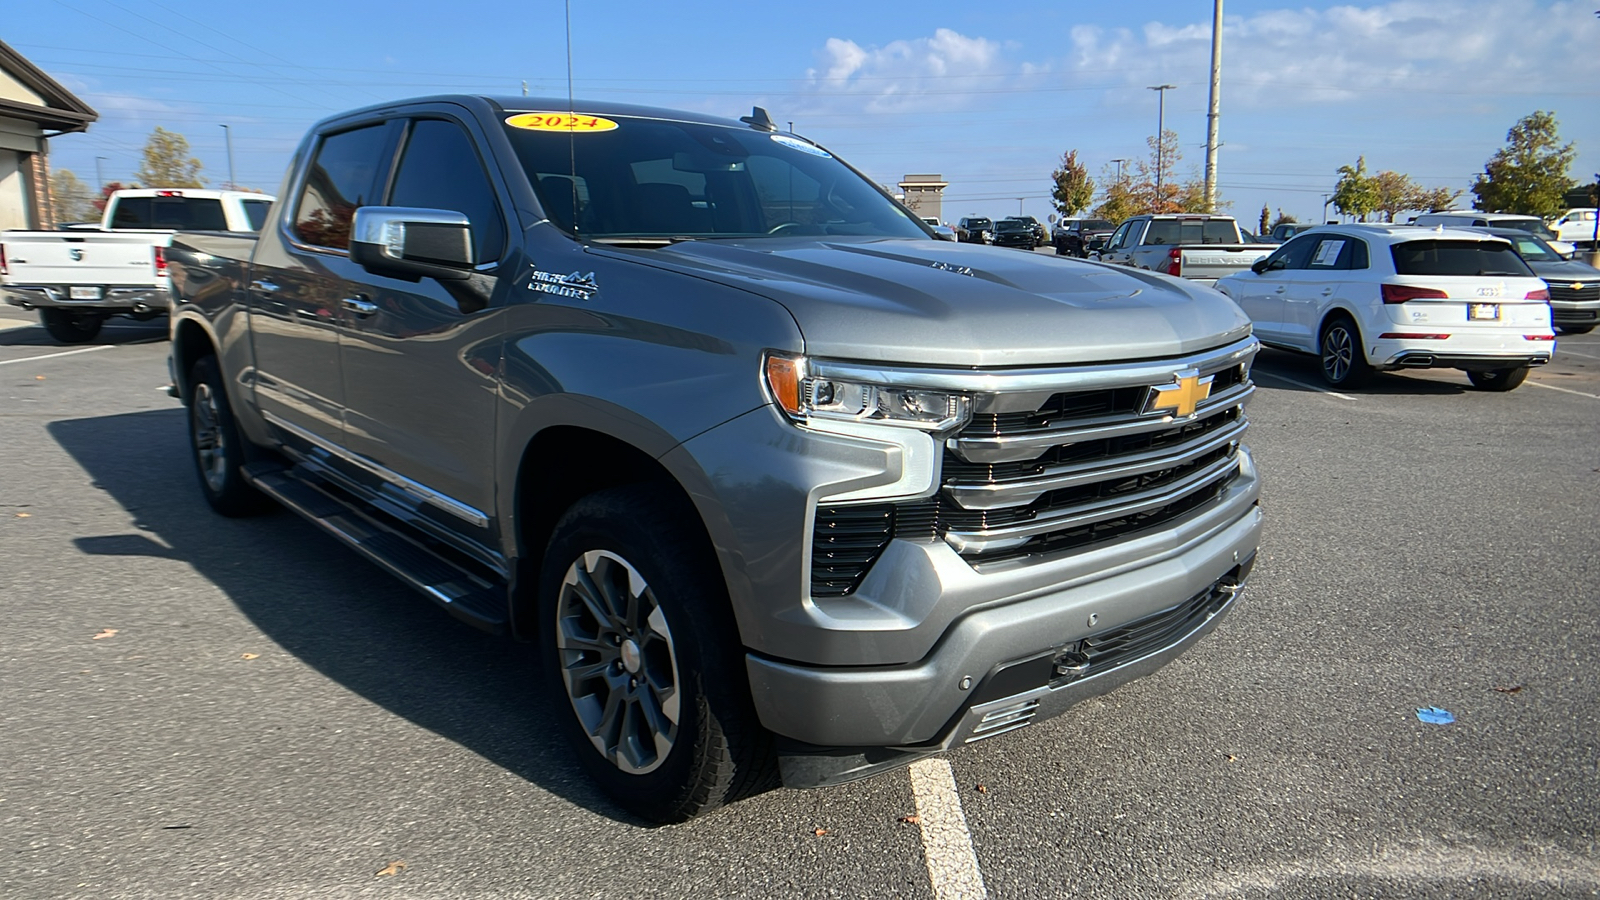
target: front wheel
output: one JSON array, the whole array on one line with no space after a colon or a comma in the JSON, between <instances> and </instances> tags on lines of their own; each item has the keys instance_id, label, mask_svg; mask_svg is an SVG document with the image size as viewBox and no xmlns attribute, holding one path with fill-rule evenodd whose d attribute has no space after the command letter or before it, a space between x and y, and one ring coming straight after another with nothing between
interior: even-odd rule
<instances>
[{"instance_id":1,"label":"front wheel","mask_svg":"<svg viewBox=\"0 0 1600 900\"><path fill-rule=\"evenodd\" d=\"M1324 380L1331 386L1349 388L1362 386L1371 380L1373 369L1366 359L1362 348L1359 330L1352 320L1343 315L1329 321L1322 332L1321 349L1321 369Z\"/></svg>"},{"instance_id":2,"label":"front wheel","mask_svg":"<svg viewBox=\"0 0 1600 900\"><path fill-rule=\"evenodd\" d=\"M41 320L48 333L56 340L64 344L82 344L93 340L100 332L106 317L103 313L48 307L41 307L40 312Z\"/></svg>"},{"instance_id":3,"label":"front wheel","mask_svg":"<svg viewBox=\"0 0 1600 900\"><path fill-rule=\"evenodd\" d=\"M1468 371L1467 375L1472 385L1478 390L1499 392L1510 391L1521 385L1526 379L1531 368L1527 366L1484 371Z\"/></svg>"},{"instance_id":4,"label":"front wheel","mask_svg":"<svg viewBox=\"0 0 1600 900\"><path fill-rule=\"evenodd\" d=\"M658 486L640 485L601 491L577 502L558 522L545 555L540 581L540 621L546 680L562 697L564 729L587 773L614 802L641 817L659 823L682 821L777 783L771 736L758 724L749 694L740 645L716 559L703 537L682 524L697 514L684 498Z\"/></svg>"}]
</instances>

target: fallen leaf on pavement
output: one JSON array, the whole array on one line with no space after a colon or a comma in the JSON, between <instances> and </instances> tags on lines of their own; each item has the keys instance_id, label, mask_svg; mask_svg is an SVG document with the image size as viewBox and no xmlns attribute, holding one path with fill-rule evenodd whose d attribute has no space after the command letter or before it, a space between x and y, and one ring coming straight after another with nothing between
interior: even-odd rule
<instances>
[{"instance_id":1,"label":"fallen leaf on pavement","mask_svg":"<svg viewBox=\"0 0 1600 900\"><path fill-rule=\"evenodd\" d=\"M988 790L987 786L981 783L976 785L976 791L980 793L986 794Z\"/></svg>"},{"instance_id":2,"label":"fallen leaf on pavement","mask_svg":"<svg viewBox=\"0 0 1600 900\"><path fill-rule=\"evenodd\" d=\"M1225 754L1225 757L1228 762L1233 762L1237 760L1237 756L1233 754Z\"/></svg>"},{"instance_id":3,"label":"fallen leaf on pavement","mask_svg":"<svg viewBox=\"0 0 1600 900\"><path fill-rule=\"evenodd\" d=\"M251 653L244 653L241 655L241 659L246 660L252 660L258 658L259 654Z\"/></svg>"},{"instance_id":4,"label":"fallen leaf on pavement","mask_svg":"<svg viewBox=\"0 0 1600 900\"><path fill-rule=\"evenodd\" d=\"M407 863L403 860L399 860L389 863L387 866L375 873L375 877L383 877L396 875L401 871L407 868Z\"/></svg>"},{"instance_id":5,"label":"fallen leaf on pavement","mask_svg":"<svg viewBox=\"0 0 1600 900\"><path fill-rule=\"evenodd\" d=\"M920 824L920 816L915 814L901 816L898 821L907 824Z\"/></svg>"},{"instance_id":6,"label":"fallen leaf on pavement","mask_svg":"<svg viewBox=\"0 0 1600 900\"><path fill-rule=\"evenodd\" d=\"M829 834L829 830L819 827L814 829L813 834L819 837Z\"/></svg>"},{"instance_id":7,"label":"fallen leaf on pavement","mask_svg":"<svg viewBox=\"0 0 1600 900\"><path fill-rule=\"evenodd\" d=\"M46 380L46 376L41 375L37 375L34 379L41 381Z\"/></svg>"},{"instance_id":8,"label":"fallen leaf on pavement","mask_svg":"<svg viewBox=\"0 0 1600 900\"><path fill-rule=\"evenodd\" d=\"M1497 692L1508 694L1514 694L1521 691L1525 685L1519 685L1512 686L1510 687L1496 687L1493 689Z\"/></svg>"},{"instance_id":9,"label":"fallen leaf on pavement","mask_svg":"<svg viewBox=\"0 0 1600 900\"><path fill-rule=\"evenodd\" d=\"M104 628L101 632L92 636L91 640L98 640L112 637L118 633L118 629Z\"/></svg>"},{"instance_id":10,"label":"fallen leaf on pavement","mask_svg":"<svg viewBox=\"0 0 1600 900\"><path fill-rule=\"evenodd\" d=\"M32 513L20 512L16 514L16 518L27 518L32 516Z\"/></svg>"}]
</instances>

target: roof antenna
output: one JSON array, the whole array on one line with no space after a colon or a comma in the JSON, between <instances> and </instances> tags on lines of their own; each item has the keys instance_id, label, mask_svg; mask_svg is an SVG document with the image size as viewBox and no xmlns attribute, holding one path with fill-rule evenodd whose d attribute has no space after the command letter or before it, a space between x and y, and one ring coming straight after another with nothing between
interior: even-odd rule
<instances>
[{"instance_id":1,"label":"roof antenna","mask_svg":"<svg viewBox=\"0 0 1600 900\"><path fill-rule=\"evenodd\" d=\"M572 197L573 221L571 225L575 237L580 237L578 221L579 202L575 160L575 130L570 126L575 116L572 57L571 0L565 0L567 80L569 107L568 131L569 137L569 181Z\"/></svg>"},{"instance_id":2,"label":"roof antenna","mask_svg":"<svg viewBox=\"0 0 1600 900\"><path fill-rule=\"evenodd\" d=\"M753 106L751 115L742 117L739 121L746 123L758 130L769 132L776 132L777 128L767 111L763 107Z\"/></svg>"}]
</instances>

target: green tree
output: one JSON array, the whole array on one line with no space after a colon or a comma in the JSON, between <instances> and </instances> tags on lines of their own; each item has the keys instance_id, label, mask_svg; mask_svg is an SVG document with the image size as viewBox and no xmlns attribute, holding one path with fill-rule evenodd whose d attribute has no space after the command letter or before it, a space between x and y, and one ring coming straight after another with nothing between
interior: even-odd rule
<instances>
[{"instance_id":1,"label":"green tree","mask_svg":"<svg viewBox=\"0 0 1600 900\"><path fill-rule=\"evenodd\" d=\"M1114 224L1119 224L1128 217L1142 212L1130 186L1126 179L1118 180L1108 166L1102 173L1102 183L1109 185L1100 204L1094 207L1092 212L1095 217L1106 219Z\"/></svg>"},{"instance_id":2,"label":"green tree","mask_svg":"<svg viewBox=\"0 0 1600 900\"><path fill-rule=\"evenodd\" d=\"M1260 213L1257 232L1259 234L1266 234L1270 229L1269 221L1270 217L1270 210L1268 205L1264 204Z\"/></svg>"},{"instance_id":3,"label":"green tree","mask_svg":"<svg viewBox=\"0 0 1600 900\"><path fill-rule=\"evenodd\" d=\"M1575 144L1559 144L1558 124L1552 112L1536 111L1520 120L1507 132L1507 146L1497 150L1485 165L1485 171L1476 177L1470 189L1476 197L1474 205L1479 210L1546 216L1557 214L1564 209L1562 195L1577 184L1568 174L1576 154Z\"/></svg>"},{"instance_id":4,"label":"green tree","mask_svg":"<svg viewBox=\"0 0 1600 900\"><path fill-rule=\"evenodd\" d=\"M190 156L189 144L184 136L157 126L148 139L143 150L143 163L135 175L136 180L148 187L157 188L194 188L203 187L205 183L199 176L202 165L198 159Z\"/></svg>"},{"instance_id":5,"label":"green tree","mask_svg":"<svg viewBox=\"0 0 1600 900\"><path fill-rule=\"evenodd\" d=\"M1063 217L1076 216L1090 206L1094 193L1094 181L1089 178L1086 168L1078 159L1077 151L1073 149L1063 154L1060 165L1052 174L1053 185L1051 191L1052 204Z\"/></svg>"},{"instance_id":6,"label":"green tree","mask_svg":"<svg viewBox=\"0 0 1600 900\"><path fill-rule=\"evenodd\" d=\"M65 223L90 221L99 217L94 204L94 193L69 169L59 169L51 172L49 184L55 223Z\"/></svg>"},{"instance_id":7,"label":"green tree","mask_svg":"<svg viewBox=\"0 0 1600 900\"><path fill-rule=\"evenodd\" d=\"M1358 217L1362 222L1378 208L1379 198L1377 188L1367 170L1364 156L1359 156L1355 166L1340 166L1337 170L1340 176L1332 197L1332 204L1342 213Z\"/></svg>"},{"instance_id":8,"label":"green tree","mask_svg":"<svg viewBox=\"0 0 1600 900\"><path fill-rule=\"evenodd\" d=\"M1280 207L1277 217L1273 221L1268 231L1282 224L1298 224L1297 218L1291 214L1284 213Z\"/></svg>"},{"instance_id":9,"label":"green tree","mask_svg":"<svg viewBox=\"0 0 1600 900\"><path fill-rule=\"evenodd\" d=\"M1435 212L1453 209L1463 192L1440 187L1429 189L1419 189L1413 198L1409 208L1429 212Z\"/></svg>"},{"instance_id":10,"label":"green tree","mask_svg":"<svg viewBox=\"0 0 1600 900\"><path fill-rule=\"evenodd\" d=\"M1407 175L1387 170L1383 170L1370 177L1370 184L1375 196L1374 206L1376 212L1383 214L1383 221L1394 222L1397 214L1405 210L1416 208L1415 204L1422 189Z\"/></svg>"}]
</instances>

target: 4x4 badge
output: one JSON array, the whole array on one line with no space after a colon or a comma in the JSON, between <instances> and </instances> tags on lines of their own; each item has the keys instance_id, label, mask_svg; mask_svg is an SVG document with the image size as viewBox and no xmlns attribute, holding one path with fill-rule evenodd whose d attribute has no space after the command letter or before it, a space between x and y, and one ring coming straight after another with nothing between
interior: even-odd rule
<instances>
[{"instance_id":1,"label":"4x4 badge","mask_svg":"<svg viewBox=\"0 0 1600 900\"><path fill-rule=\"evenodd\" d=\"M1200 403L1209 397L1215 375L1200 377L1197 370L1187 369L1175 373L1175 384L1153 386L1148 390L1142 411L1143 415L1170 411L1175 418L1184 418L1194 415Z\"/></svg>"},{"instance_id":2,"label":"4x4 badge","mask_svg":"<svg viewBox=\"0 0 1600 900\"><path fill-rule=\"evenodd\" d=\"M530 273L529 290L588 301L599 289L593 273L581 274L575 271L566 275L557 275L535 269Z\"/></svg>"}]
</instances>

